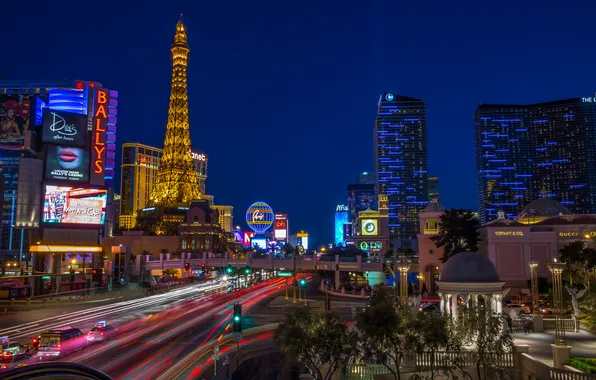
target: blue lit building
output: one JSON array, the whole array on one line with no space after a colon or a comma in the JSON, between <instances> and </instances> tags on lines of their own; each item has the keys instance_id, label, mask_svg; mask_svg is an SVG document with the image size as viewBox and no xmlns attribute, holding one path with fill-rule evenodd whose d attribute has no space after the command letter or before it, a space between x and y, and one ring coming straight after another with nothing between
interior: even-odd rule
<instances>
[{"instance_id":1,"label":"blue lit building","mask_svg":"<svg viewBox=\"0 0 596 380\"><path fill-rule=\"evenodd\" d=\"M407 97L386 92L381 95L378 105L374 135L376 187L377 194L386 194L388 198L389 227L390 239L396 248L402 246L408 246L415 249L417 236L419 228L418 215L426 206L428 202L428 178L427 155L426 120L425 104L423 100Z\"/></svg>"},{"instance_id":2,"label":"blue lit building","mask_svg":"<svg viewBox=\"0 0 596 380\"><path fill-rule=\"evenodd\" d=\"M507 218L515 219L526 204L542 196L556 199L574 214L596 214L596 102L585 101L591 98L575 98L528 105L480 105L476 111L474 123L475 136L479 216L483 225L495 219L499 210L504 211ZM543 188L546 192L541 194Z\"/></svg>"},{"instance_id":3,"label":"blue lit building","mask_svg":"<svg viewBox=\"0 0 596 380\"><path fill-rule=\"evenodd\" d=\"M347 224L349 220L349 207L346 205L337 205L335 213L335 245L344 245L344 224Z\"/></svg>"}]
</instances>

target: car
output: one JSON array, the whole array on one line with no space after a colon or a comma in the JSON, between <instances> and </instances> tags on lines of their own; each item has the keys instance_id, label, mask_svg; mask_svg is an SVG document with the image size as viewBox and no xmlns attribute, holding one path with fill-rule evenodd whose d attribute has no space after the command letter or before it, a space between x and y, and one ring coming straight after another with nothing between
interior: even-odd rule
<instances>
[{"instance_id":1,"label":"car","mask_svg":"<svg viewBox=\"0 0 596 380\"><path fill-rule=\"evenodd\" d=\"M118 329L110 325L108 325L104 322L98 322L93 329L90 330L86 336L87 342L98 342L115 337L118 333Z\"/></svg>"},{"instance_id":2,"label":"car","mask_svg":"<svg viewBox=\"0 0 596 380\"><path fill-rule=\"evenodd\" d=\"M30 356L30 347L22 344L18 342L10 342L7 337L3 337L1 341L2 343L1 350L2 354L2 358L4 362L9 362L15 359L20 358L26 356Z\"/></svg>"},{"instance_id":3,"label":"car","mask_svg":"<svg viewBox=\"0 0 596 380\"><path fill-rule=\"evenodd\" d=\"M539 310L540 314L547 315L553 314L553 309L552 305L548 304L540 304L539 306Z\"/></svg>"}]
</instances>

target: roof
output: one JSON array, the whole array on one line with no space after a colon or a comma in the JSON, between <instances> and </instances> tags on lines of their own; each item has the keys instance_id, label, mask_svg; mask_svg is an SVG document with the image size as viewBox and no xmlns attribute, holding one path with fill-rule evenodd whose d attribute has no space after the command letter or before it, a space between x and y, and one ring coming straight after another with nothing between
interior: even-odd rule
<instances>
[{"instance_id":1,"label":"roof","mask_svg":"<svg viewBox=\"0 0 596 380\"><path fill-rule=\"evenodd\" d=\"M445 210L444 206L436 200L433 200L428 203L426 207L423 211L422 213L440 212L444 212Z\"/></svg>"},{"instance_id":2,"label":"roof","mask_svg":"<svg viewBox=\"0 0 596 380\"><path fill-rule=\"evenodd\" d=\"M450 283L491 283L500 282L499 274L493 262L487 257L477 252L461 252L451 257L443 266L440 275L440 281Z\"/></svg>"},{"instance_id":3,"label":"roof","mask_svg":"<svg viewBox=\"0 0 596 380\"><path fill-rule=\"evenodd\" d=\"M491 221L482 227L517 227L524 226L524 225L512 219L500 218L502 219L496 219Z\"/></svg>"},{"instance_id":4,"label":"roof","mask_svg":"<svg viewBox=\"0 0 596 380\"><path fill-rule=\"evenodd\" d=\"M561 214L566 215L571 214L568 208L552 198L542 197L531 202L523 208L518 217L531 217L556 216Z\"/></svg>"},{"instance_id":5,"label":"roof","mask_svg":"<svg viewBox=\"0 0 596 380\"><path fill-rule=\"evenodd\" d=\"M546 219L535 224L536 225L564 225L587 224L596 224L596 214L573 214L571 215L560 215Z\"/></svg>"}]
</instances>

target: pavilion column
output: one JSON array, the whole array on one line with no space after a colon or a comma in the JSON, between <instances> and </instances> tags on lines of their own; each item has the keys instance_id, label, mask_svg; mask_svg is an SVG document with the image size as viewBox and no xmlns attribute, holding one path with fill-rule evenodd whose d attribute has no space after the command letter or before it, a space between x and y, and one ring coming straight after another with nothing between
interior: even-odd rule
<instances>
[{"instance_id":1,"label":"pavilion column","mask_svg":"<svg viewBox=\"0 0 596 380\"><path fill-rule=\"evenodd\" d=\"M456 294L452 294L451 297L451 304L452 320L455 321L457 320L457 303L458 295Z\"/></svg>"},{"instance_id":2,"label":"pavilion column","mask_svg":"<svg viewBox=\"0 0 596 380\"><path fill-rule=\"evenodd\" d=\"M499 314L503 313L502 312L502 297L499 293L498 295L495 295L496 308L496 312Z\"/></svg>"},{"instance_id":3,"label":"pavilion column","mask_svg":"<svg viewBox=\"0 0 596 380\"><path fill-rule=\"evenodd\" d=\"M440 302L440 311L441 313L445 313L445 299L444 294L440 293L439 292Z\"/></svg>"}]
</instances>

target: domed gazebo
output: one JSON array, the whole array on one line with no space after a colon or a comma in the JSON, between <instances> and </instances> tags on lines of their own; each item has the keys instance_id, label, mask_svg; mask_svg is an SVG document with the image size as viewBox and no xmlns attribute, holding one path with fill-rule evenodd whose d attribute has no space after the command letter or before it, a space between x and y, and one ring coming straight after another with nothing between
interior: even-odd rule
<instances>
[{"instance_id":1,"label":"domed gazebo","mask_svg":"<svg viewBox=\"0 0 596 380\"><path fill-rule=\"evenodd\" d=\"M499 275L495 266L489 258L476 252L462 252L453 256L444 264L440 276L440 280L436 282L439 287L439 295L441 298L441 312L449 312L448 302L451 302L452 318L457 319L456 306L460 297L466 305L470 301L477 303L479 298L483 298L484 304L489 305L494 312L502 313L502 298L509 290L502 290L505 282L500 280Z\"/></svg>"}]
</instances>

